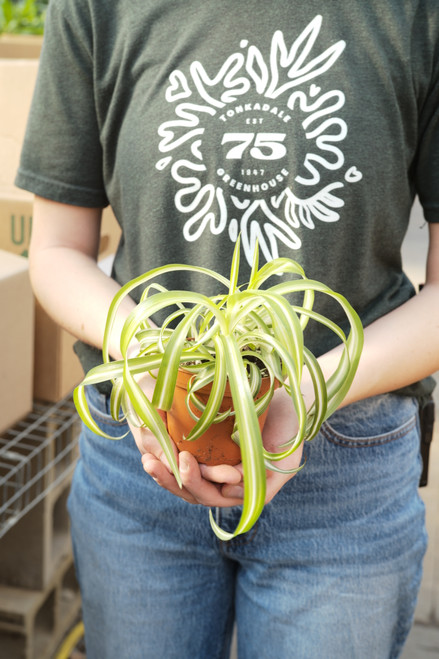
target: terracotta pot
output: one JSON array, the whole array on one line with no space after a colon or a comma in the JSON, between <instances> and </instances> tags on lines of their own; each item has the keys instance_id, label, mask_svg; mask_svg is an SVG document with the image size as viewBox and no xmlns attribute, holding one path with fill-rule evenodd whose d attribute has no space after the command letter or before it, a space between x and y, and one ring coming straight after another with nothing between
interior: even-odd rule
<instances>
[{"instance_id":1,"label":"terracotta pot","mask_svg":"<svg viewBox=\"0 0 439 659\"><path fill-rule=\"evenodd\" d=\"M180 370L177 379L177 384L171 409L167 413L168 432L180 451L186 450L193 454L199 463L211 465L227 464L234 465L241 462L240 448L231 438L235 417L231 416L219 423L212 424L202 436L192 442L182 439L187 435L196 423L189 413L186 406L187 386L192 374L186 371ZM225 411L233 407L229 386L227 385L225 395L219 411ZM209 387L205 387L196 393L199 399L205 404L209 396ZM270 378L265 378L262 382L261 389L257 397L262 396L270 387ZM268 411L268 407L259 418L259 424L262 431ZM193 408L198 417L201 413Z\"/></svg>"}]
</instances>

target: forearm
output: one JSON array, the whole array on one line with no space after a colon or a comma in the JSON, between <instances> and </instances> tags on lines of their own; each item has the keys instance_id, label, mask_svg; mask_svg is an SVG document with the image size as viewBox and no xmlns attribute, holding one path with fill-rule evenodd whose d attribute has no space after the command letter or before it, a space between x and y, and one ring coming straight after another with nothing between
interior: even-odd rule
<instances>
[{"instance_id":1,"label":"forearm","mask_svg":"<svg viewBox=\"0 0 439 659\"><path fill-rule=\"evenodd\" d=\"M97 208L87 208L71 206L36 197L34 207L34 215L29 257L30 276L35 295L48 314L59 324L75 336L89 344L101 349L108 310L114 296L120 288L117 283L101 271L96 261L98 252L100 236L101 210ZM134 306L134 301L128 297L120 310L110 346L110 353L113 358L119 358L117 335L124 320Z\"/></svg>"},{"instance_id":2,"label":"forearm","mask_svg":"<svg viewBox=\"0 0 439 659\"><path fill-rule=\"evenodd\" d=\"M411 384L439 370L439 282L427 284L420 293L401 306L367 327L364 332L364 346L358 369L351 387L344 401L343 406L368 397L391 391ZM322 357L320 362L326 377L331 374L340 355L341 348L337 348Z\"/></svg>"},{"instance_id":3,"label":"forearm","mask_svg":"<svg viewBox=\"0 0 439 659\"><path fill-rule=\"evenodd\" d=\"M426 268L426 283L420 292L404 304L364 329L364 346L358 369L351 387L344 401L343 406L368 397L392 391L410 385L439 370L439 224L431 223L429 227L429 245ZM340 353L340 347L323 356L320 360L326 378L332 373Z\"/></svg>"}]
</instances>

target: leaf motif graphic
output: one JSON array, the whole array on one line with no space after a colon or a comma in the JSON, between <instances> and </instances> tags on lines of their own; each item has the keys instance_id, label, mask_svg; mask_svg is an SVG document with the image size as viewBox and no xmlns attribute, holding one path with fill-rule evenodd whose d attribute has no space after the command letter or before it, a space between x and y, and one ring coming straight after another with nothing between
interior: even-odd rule
<instances>
[{"instance_id":1,"label":"leaf motif graphic","mask_svg":"<svg viewBox=\"0 0 439 659\"><path fill-rule=\"evenodd\" d=\"M269 195L282 188L283 175L260 189L267 195L263 199L244 194L252 188L245 185L241 193L234 194L234 182L222 187L230 178L223 177L232 155L227 151L225 169L218 168L208 177L209 160L204 161L203 144L213 118L224 112L219 118L224 121L239 111L243 111L246 94L251 91L253 102L255 91L262 98L258 108L270 108L274 104L264 102L288 94L280 103L294 112L299 105L295 118L300 121L309 148L293 182L315 187L320 182L322 169L333 173L344 165L344 154L340 147L347 134L347 124L337 113L345 105L345 94L337 89L324 90L324 80L318 78L331 68L345 49L346 43L340 40L326 48L321 43L322 15L317 15L310 21L293 42L286 43L283 32L279 30L273 34L269 53L264 52L244 38L240 43L241 52L234 52L213 72L205 68L201 61L192 61L187 76L177 69L171 73L165 97L172 106L173 118L162 123L158 129L160 158L156 164L158 171L167 170L176 185L174 204L182 220L183 239L193 243L205 233L217 235L227 231L231 241L235 242L239 233L242 237L243 254L251 266L256 240L267 263L279 256L279 250L283 245L289 250L299 250L305 230L314 230L319 223L338 222L344 202L335 192L346 184L359 181L363 174L354 166L345 175L345 181L330 184L309 198L297 197L290 186L274 196ZM249 157L261 158L261 144L267 146L267 139L259 134L256 141L239 145L249 149ZM243 105L227 110L227 106L241 100ZM171 153L180 148L179 155ZM249 133L251 141L255 134Z\"/></svg>"},{"instance_id":2,"label":"leaf motif graphic","mask_svg":"<svg viewBox=\"0 0 439 659\"><path fill-rule=\"evenodd\" d=\"M269 79L269 71L262 54L259 49L252 45L248 50L248 54L246 62L246 70L255 83L256 90L259 94L263 94Z\"/></svg>"},{"instance_id":3,"label":"leaf motif graphic","mask_svg":"<svg viewBox=\"0 0 439 659\"><path fill-rule=\"evenodd\" d=\"M271 81L266 93L269 98L276 98L288 90L314 78L329 70L345 48L346 42L341 40L329 47L322 53L307 62L307 58L311 54L320 31L323 16L317 15L308 25L294 42L289 52L288 51L282 31L278 31L273 35L270 57ZM286 75L290 80L279 85L280 74Z\"/></svg>"},{"instance_id":4,"label":"leaf motif graphic","mask_svg":"<svg viewBox=\"0 0 439 659\"><path fill-rule=\"evenodd\" d=\"M278 239L291 249L299 249L301 245L301 241L299 237L284 220L277 216L269 207L265 200L254 200L241 217L240 227L242 242L242 248L249 264L251 265L257 238L261 252L267 261L277 258L279 254L278 249ZM267 221L260 217L261 212Z\"/></svg>"},{"instance_id":5,"label":"leaf motif graphic","mask_svg":"<svg viewBox=\"0 0 439 659\"><path fill-rule=\"evenodd\" d=\"M244 69L244 55L241 53L235 53L228 58L222 66L217 74L211 78L200 61L195 61L191 64L190 69L191 76L197 91L201 98L210 105L219 109L223 108L227 104L231 102L235 102L238 98L248 92L250 84L246 77L237 75ZM220 100L211 95L210 89L215 90L216 86L220 88L221 94Z\"/></svg>"},{"instance_id":6,"label":"leaf motif graphic","mask_svg":"<svg viewBox=\"0 0 439 659\"><path fill-rule=\"evenodd\" d=\"M162 138L159 145L159 149L162 154L172 150L196 137L204 134L205 129L201 125L199 114L210 114L211 116L215 114L215 109L191 103L180 103L175 110L175 115L180 118L162 123L158 130L158 135Z\"/></svg>"},{"instance_id":7,"label":"leaf motif graphic","mask_svg":"<svg viewBox=\"0 0 439 659\"><path fill-rule=\"evenodd\" d=\"M169 79L169 86L166 90L165 95L166 100L171 103L184 98L188 98L192 93L189 87L186 76L180 70L175 70L170 73Z\"/></svg>"},{"instance_id":8,"label":"leaf motif graphic","mask_svg":"<svg viewBox=\"0 0 439 659\"><path fill-rule=\"evenodd\" d=\"M289 188L285 189L278 197L272 197L271 202L275 208L280 208L282 202L285 200L284 214L287 221L293 228L297 228L301 225L305 226L310 229L315 229L315 220L323 222L335 222L340 219L340 215L335 209L340 208L344 206L344 201L332 193L333 190L345 187L342 182L337 182L328 185L320 191L308 199L301 199L294 194Z\"/></svg>"},{"instance_id":9,"label":"leaf motif graphic","mask_svg":"<svg viewBox=\"0 0 439 659\"><path fill-rule=\"evenodd\" d=\"M176 206L179 211L186 214L191 214L190 218L184 223L183 230L183 235L188 242L194 242L200 238L204 231L208 230L214 235L219 235L227 228L227 209L223 191L210 184L202 186L196 177L185 179L193 184L179 193L176 198ZM191 169L196 169L186 161L182 164Z\"/></svg>"}]
</instances>

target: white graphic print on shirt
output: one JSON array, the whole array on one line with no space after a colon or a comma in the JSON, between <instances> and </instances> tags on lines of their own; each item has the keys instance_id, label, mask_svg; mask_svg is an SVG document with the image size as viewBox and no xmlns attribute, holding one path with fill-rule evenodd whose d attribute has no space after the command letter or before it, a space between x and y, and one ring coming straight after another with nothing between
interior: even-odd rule
<instances>
[{"instance_id":1,"label":"white graphic print on shirt","mask_svg":"<svg viewBox=\"0 0 439 659\"><path fill-rule=\"evenodd\" d=\"M278 30L273 36L268 57L246 40L240 42L240 51L229 56L212 79L200 61L193 61L189 68L190 77L177 69L171 73L165 97L176 117L161 124L158 130L160 158L155 165L160 172L169 171L178 188L174 201L176 209L186 218L182 233L187 241L196 241L206 229L216 236L226 230L233 242L241 232L242 247L250 264L256 240L267 262L277 257L279 240L291 249L299 249L302 243L297 230L301 225L313 230L318 222L335 222L340 219L339 210L345 204L339 194L345 184L360 181L363 174L354 166L347 167L341 146L347 135L347 123L337 114L345 104L345 93L335 89L323 92L316 80L330 69L343 52L346 44L341 40L314 56L323 18L317 15L288 48L282 32ZM216 144L214 159L209 154L210 167L203 145L209 134L209 145ZM335 172L333 182L322 184L322 173ZM295 195L295 183L303 192ZM308 188L312 194L303 194Z\"/></svg>"}]
</instances>

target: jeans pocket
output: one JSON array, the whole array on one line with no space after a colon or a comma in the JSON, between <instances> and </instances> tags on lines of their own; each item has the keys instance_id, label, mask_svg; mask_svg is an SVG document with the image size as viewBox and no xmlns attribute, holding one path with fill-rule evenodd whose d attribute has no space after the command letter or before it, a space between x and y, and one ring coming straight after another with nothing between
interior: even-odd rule
<instances>
[{"instance_id":1,"label":"jeans pocket","mask_svg":"<svg viewBox=\"0 0 439 659\"><path fill-rule=\"evenodd\" d=\"M401 438L410 433L416 426L418 422L418 404L415 398L405 397L394 394L385 394L369 398L336 411L322 426L321 433L328 441L339 446L358 448L367 447L379 447Z\"/></svg>"},{"instance_id":2,"label":"jeans pocket","mask_svg":"<svg viewBox=\"0 0 439 659\"><path fill-rule=\"evenodd\" d=\"M116 437L123 434L127 429L123 417L119 421L114 419L110 412L110 397L99 392L96 388L91 386L86 388L86 397L90 412L97 425L106 433Z\"/></svg>"}]
</instances>

